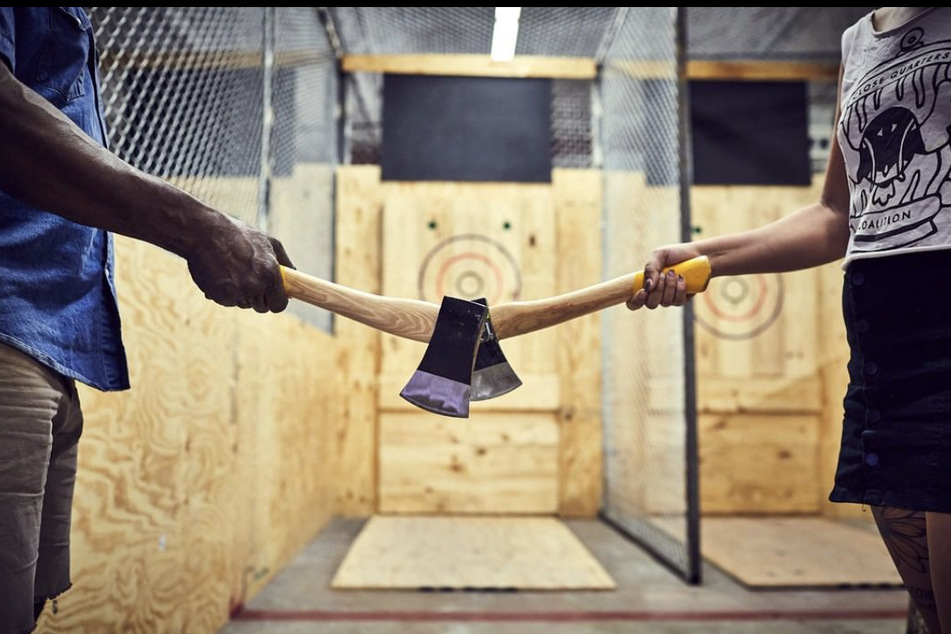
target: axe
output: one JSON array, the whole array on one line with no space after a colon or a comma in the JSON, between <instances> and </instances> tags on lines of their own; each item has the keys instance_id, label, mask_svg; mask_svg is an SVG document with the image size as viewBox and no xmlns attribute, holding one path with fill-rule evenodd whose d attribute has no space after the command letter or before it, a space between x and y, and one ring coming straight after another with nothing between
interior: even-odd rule
<instances>
[{"instance_id":1,"label":"axe","mask_svg":"<svg viewBox=\"0 0 951 634\"><path fill-rule=\"evenodd\" d=\"M286 294L290 297L309 303L389 334L429 344L441 308L429 301L387 297L350 288L311 276L283 266L281 270ZM625 302L643 286L644 271L638 271L578 290L544 299L503 303L492 310L492 325L498 340L533 332ZM664 268L684 276L688 294L695 294L705 290L711 276L711 269L707 256L701 256ZM456 362L464 365L472 360L464 357ZM471 336L481 337L480 331ZM473 340L473 351L477 342Z\"/></svg>"},{"instance_id":2,"label":"axe","mask_svg":"<svg viewBox=\"0 0 951 634\"><path fill-rule=\"evenodd\" d=\"M503 353L497 336L491 322L491 315L487 313L485 323L478 344L478 351L471 381L470 400L476 401L490 399L507 393L520 386L522 382L511 367ZM473 301L487 306L487 298L481 298Z\"/></svg>"},{"instance_id":3,"label":"axe","mask_svg":"<svg viewBox=\"0 0 951 634\"><path fill-rule=\"evenodd\" d=\"M427 411L454 417L468 417L472 377L478 349L488 313L488 308L486 304L445 296L442 302L430 341L419 367L400 393L401 397Z\"/></svg>"},{"instance_id":4,"label":"axe","mask_svg":"<svg viewBox=\"0 0 951 634\"><path fill-rule=\"evenodd\" d=\"M469 401L493 398L513 390L522 384L504 357L491 323L486 298L481 298L472 302L446 296L443 300L426 352L417 370L400 393L401 397L427 411L455 417L469 417Z\"/></svg>"}]
</instances>

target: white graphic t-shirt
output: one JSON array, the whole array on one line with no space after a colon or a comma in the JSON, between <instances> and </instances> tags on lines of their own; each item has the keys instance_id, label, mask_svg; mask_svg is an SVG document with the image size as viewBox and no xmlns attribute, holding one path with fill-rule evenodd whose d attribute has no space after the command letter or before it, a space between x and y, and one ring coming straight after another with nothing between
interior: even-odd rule
<instances>
[{"instance_id":1,"label":"white graphic t-shirt","mask_svg":"<svg viewBox=\"0 0 951 634\"><path fill-rule=\"evenodd\" d=\"M843 66L841 114L836 133L845 161L851 195L850 221L851 235L844 265L855 258L883 256L920 250L951 248L951 115L951 8L931 7L899 27L885 32L874 31L870 13L845 31L842 38Z\"/></svg>"}]
</instances>

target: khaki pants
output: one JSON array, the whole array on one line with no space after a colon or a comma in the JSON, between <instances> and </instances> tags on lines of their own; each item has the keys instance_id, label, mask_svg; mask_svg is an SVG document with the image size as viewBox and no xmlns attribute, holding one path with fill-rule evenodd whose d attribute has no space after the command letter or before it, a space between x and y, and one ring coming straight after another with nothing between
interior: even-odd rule
<instances>
[{"instance_id":1,"label":"khaki pants","mask_svg":"<svg viewBox=\"0 0 951 634\"><path fill-rule=\"evenodd\" d=\"M60 594L71 586L69 564L70 522L77 461L77 446L82 431L83 421L75 383L18 350L0 343L0 634L19 634L31 631L35 626L33 611L34 602Z\"/></svg>"}]
</instances>

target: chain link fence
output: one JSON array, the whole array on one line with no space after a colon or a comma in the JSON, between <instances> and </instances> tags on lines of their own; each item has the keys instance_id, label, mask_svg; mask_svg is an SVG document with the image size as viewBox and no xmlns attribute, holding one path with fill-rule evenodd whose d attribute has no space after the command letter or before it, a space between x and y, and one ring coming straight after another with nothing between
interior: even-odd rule
<instances>
[{"instance_id":1,"label":"chain link fence","mask_svg":"<svg viewBox=\"0 0 951 634\"><path fill-rule=\"evenodd\" d=\"M698 515L692 333L692 320L688 308L639 312L632 316L623 306L604 311L605 360L603 370L604 472L605 476L603 516L617 528L652 551L690 582L699 581ZM604 194L604 271L608 278L641 268L649 252L658 245L682 241L690 222L685 193L685 160L682 63L678 41L684 34L675 7L639 7L621 10L612 37L603 46L599 84Z\"/></svg>"},{"instance_id":2,"label":"chain link fence","mask_svg":"<svg viewBox=\"0 0 951 634\"><path fill-rule=\"evenodd\" d=\"M93 24L98 49L104 108L113 152L138 168L176 184L217 209L280 238L298 269L329 280L333 274L333 176L339 153L338 77L335 56L316 7L86 7ZM289 311L327 331L331 326L331 314L299 302L292 302Z\"/></svg>"},{"instance_id":3,"label":"chain link fence","mask_svg":"<svg viewBox=\"0 0 951 634\"><path fill-rule=\"evenodd\" d=\"M551 84L551 160L554 168L602 168L605 187L603 223L605 277L615 277L639 268L649 248L680 237L685 222L681 188L682 160L675 10L671 8L568 7L522 7L516 55L594 58L600 71L600 81L554 79ZM687 542L687 520L696 511L687 497L696 491L685 475L692 411L685 410L692 388L684 382L690 360L686 350L688 332L679 313L631 315L622 307L605 311L604 404L605 516L689 577L698 567L698 547ZM490 49L495 8L331 7L327 11L347 55L487 54ZM383 74L363 72L347 75L347 138L345 154L349 163L380 163ZM660 387L669 401L656 405L649 396Z\"/></svg>"},{"instance_id":4,"label":"chain link fence","mask_svg":"<svg viewBox=\"0 0 951 634\"><path fill-rule=\"evenodd\" d=\"M485 54L490 50L495 7L327 7L328 17L338 35L340 50L348 55ZM516 54L549 57L571 57L594 58L618 9L614 7L522 7ZM552 162L554 167L579 168L592 167L593 147L590 81L557 79L552 81ZM347 74L346 107L347 115L344 152L345 162L353 164L379 164L382 139L382 73L355 72Z\"/></svg>"}]
</instances>

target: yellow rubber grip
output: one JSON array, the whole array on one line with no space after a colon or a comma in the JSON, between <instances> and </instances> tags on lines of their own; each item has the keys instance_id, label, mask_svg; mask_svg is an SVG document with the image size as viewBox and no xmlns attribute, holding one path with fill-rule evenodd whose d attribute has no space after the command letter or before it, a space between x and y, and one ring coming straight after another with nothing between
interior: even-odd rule
<instances>
[{"instance_id":1,"label":"yellow rubber grip","mask_svg":"<svg viewBox=\"0 0 951 634\"><path fill-rule=\"evenodd\" d=\"M699 256L662 269L662 275L671 270L684 277L686 284L686 290L688 294L694 294L702 292L707 288L711 275L711 267L707 256ZM644 278L644 272L640 271L635 274L633 285L633 294L643 288Z\"/></svg>"}]
</instances>

